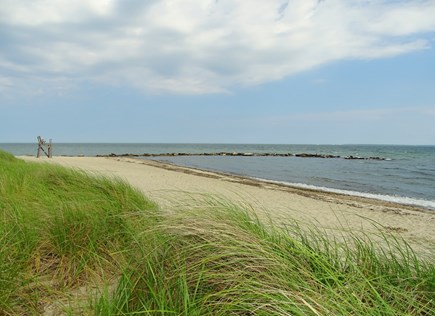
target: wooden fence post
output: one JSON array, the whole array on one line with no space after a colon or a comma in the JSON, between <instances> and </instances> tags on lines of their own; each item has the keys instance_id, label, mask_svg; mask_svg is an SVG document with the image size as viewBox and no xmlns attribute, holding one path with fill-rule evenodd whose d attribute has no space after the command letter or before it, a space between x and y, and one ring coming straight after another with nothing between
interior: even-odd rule
<instances>
[{"instance_id":1,"label":"wooden fence post","mask_svg":"<svg viewBox=\"0 0 435 316\"><path fill-rule=\"evenodd\" d=\"M48 158L52 158L52 139L49 139L48 150Z\"/></svg>"}]
</instances>

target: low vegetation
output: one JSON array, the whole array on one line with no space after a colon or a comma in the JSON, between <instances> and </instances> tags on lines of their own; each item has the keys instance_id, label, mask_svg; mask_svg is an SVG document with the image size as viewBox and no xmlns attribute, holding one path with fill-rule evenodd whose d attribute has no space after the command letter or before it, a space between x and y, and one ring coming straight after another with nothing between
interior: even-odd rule
<instances>
[{"instance_id":1,"label":"low vegetation","mask_svg":"<svg viewBox=\"0 0 435 316\"><path fill-rule=\"evenodd\" d=\"M88 175L83 172L46 164L27 163L0 151L0 315L32 314L139 315L431 315L435 309L435 265L419 258L403 240L387 235L381 236L389 247L378 248L369 236L350 236L345 243L334 240L314 228L302 228L295 224L283 229L260 220L250 211L220 200L206 199L191 208L162 213L156 204L119 179Z\"/></svg>"}]
</instances>

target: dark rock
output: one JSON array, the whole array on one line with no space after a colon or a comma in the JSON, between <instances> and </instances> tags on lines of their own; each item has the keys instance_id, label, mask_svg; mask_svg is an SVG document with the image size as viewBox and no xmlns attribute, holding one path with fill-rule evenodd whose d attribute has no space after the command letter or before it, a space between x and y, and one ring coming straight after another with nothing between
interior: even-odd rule
<instances>
[{"instance_id":1,"label":"dark rock","mask_svg":"<svg viewBox=\"0 0 435 316\"><path fill-rule=\"evenodd\" d=\"M364 160L364 159L363 157L353 156L351 155L346 157L343 159L354 160Z\"/></svg>"},{"instance_id":2,"label":"dark rock","mask_svg":"<svg viewBox=\"0 0 435 316\"><path fill-rule=\"evenodd\" d=\"M300 153L302 154L298 154L294 155L297 157L306 158L324 158L324 156L322 155L316 154Z\"/></svg>"}]
</instances>

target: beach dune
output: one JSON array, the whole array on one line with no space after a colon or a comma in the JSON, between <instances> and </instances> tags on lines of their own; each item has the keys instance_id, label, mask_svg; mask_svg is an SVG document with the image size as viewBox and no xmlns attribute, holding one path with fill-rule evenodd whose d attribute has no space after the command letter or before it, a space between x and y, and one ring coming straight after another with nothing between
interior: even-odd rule
<instances>
[{"instance_id":1,"label":"beach dune","mask_svg":"<svg viewBox=\"0 0 435 316\"><path fill-rule=\"evenodd\" d=\"M392 233L404 238L417 252L425 256L434 257L435 251L435 212L411 206L364 198L290 187L252 179L182 167L154 161L128 158L74 157L55 157L51 159L38 159L31 157L19 157L25 160L59 164L64 166L76 168L95 174L119 177L127 181L161 206L162 210L180 210L189 205L197 204L200 199L212 197L243 205L255 211L260 218L271 219L276 225L285 225L297 221L301 224L313 224L331 234L342 235L346 232L377 233L381 232Z\"/></svg>"}]
</instances>

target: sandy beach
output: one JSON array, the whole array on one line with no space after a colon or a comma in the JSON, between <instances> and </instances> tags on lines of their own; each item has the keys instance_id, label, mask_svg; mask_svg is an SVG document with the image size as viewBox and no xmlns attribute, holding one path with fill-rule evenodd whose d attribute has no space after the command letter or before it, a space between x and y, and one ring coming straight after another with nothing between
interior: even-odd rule
<instances>
[{"instance_id":1,"label":"sandy beach","mask_svg":"<svg viewBox=\"0 0 435 316\"><path fill-rule=\"evenodd\" d=\"M31 157L18 157L24 160L58 164L83 170L92 173L119 177L127 181L159 204L163 210L181 210L189 205L198 205L198 200L211 196L244 205L253 210L262 218L271 218L275 224L284 225L296 220L300 223L312 223L330 233L339 235L346 231L370 233L388 232L401 236L421 254L433 257L435 253L435 212L411 206L370 199L296 188L225 174L209 172L152 161L128 158L72 157L55 157L51 159L38 159Z\"/></svg>"}]
</instances>

